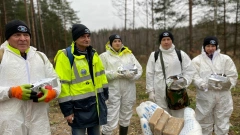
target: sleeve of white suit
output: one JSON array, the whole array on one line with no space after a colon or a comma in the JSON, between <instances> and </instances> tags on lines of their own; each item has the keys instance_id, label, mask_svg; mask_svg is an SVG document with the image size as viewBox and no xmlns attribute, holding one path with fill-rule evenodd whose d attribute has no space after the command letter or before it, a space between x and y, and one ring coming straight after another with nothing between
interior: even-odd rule
<instances>
[{"instance_id":1,"label":"sleeve of white suit","mask_svg":"<svg viewBox=\"0 0 240 135\"><path fill-rule=\"evenodd\" d=\"M226 65L224 73L227 77L231 83L231 85L229 89L230 89L236 85L238 77L238 75L235 64L234 63L230 57L226 55L224 55L226 58L227 59L226 62L225 67ZM223 90L226 90L227 87L223 87L226 88Z\"/></svg>"},{"instance_id":2,"label":"sleeve of white suit","mask_svg":"<svg viewBox=\"0 0 240 135\"><path fill-rule=\"evenodd\" d=\"M154 91L154 78L155 68L154 70L155 66L155 63L154 52L152 52L149 57L146 68L146 92Z\"/></svg>"},{"instance_id":3,"label":"sleeve of white suit","mask_svg":"<svg viewBox=\"0 0 240 135\"><path fill-rule=\"evenodd\" d=\"M108 68L108 61L106 57L107 56L104 52L103 54L99 55L104 66L105 70L106 78L107 76L108 81L123 77L123 75L118 73L116 69L116 71L108 69L107 66Z\"/></svg>"},{"instance_id":4,"label":"sleeve of white suit","mask_svg":"<svg viewBox=\"0 0 240 135\"><path fill-rule=\"evenodd\" d=\"M136 66L137 68L137 73L136 75L135 73L131 79L132 80L137 80L141 77L142 73L143 72L142 67L136 58L132 53L131 55L131 59Z\"/></svg>"},{"instance_id":5,"label":"sleeve of white suit","mask_svg":"<svg viewBox=\"0 0 240 135\"><path fill-rule=\"evenodd\" d=\"M195 73L193 77L193 82L196 87L201 90L203 90L207 89L208 84L204 79L199 76L200 68L200 64L199 60L200 61L199 57L197 57L192 60L192 64L194 67L196 72Z\"/></svg>"},{"instance_id":6,"label":"sleeve of white suit","mask_svg":"<svg viewBox=\"0 0 240 135\"><path fill-rule=\"evenodd\" d=\"M191 84L193 77L196 72L195 68L194 67L190 58L185 52L181 51L182 59L182 71L184 79L186 79L187 83L186 87L187 87Z\"/></svg>"}]
</instances>

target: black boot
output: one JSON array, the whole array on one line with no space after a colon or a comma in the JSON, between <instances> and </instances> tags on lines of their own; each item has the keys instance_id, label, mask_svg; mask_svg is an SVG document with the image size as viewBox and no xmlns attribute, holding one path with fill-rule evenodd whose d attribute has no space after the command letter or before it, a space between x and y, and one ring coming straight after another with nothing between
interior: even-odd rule
<instances>
[{"instance_id":1,"label":"black boot","mask_svg":"<svg viewBox=\"0 0 240 135\"><path fill-rule=\"evenodd\" d=\"M128 127L119 126L119 135L127 135L128 131Z\"/></svg>"}]
</instances>

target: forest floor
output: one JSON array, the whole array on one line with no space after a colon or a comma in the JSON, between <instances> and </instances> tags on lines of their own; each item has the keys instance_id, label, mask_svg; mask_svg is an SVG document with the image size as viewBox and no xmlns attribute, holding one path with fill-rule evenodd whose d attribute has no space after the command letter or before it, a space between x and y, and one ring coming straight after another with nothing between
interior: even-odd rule
<instances>
[{"instance_id":1,"label":"forest floor","mask_svg":"<svg viewBox=\"0 0 240 135\"><path fill-rule=\"evenodd\" d=\"M146 83L145 80L145 73L143 73L142 77L136 82L137 90L137 100L135 105L133 109L133 114L129 128L128 135L142 135L142 131L140 125L140 120L138 116L136 111L136 107L141 103L148 100L148 96L145 92ZM64 119L62 114L59 108L58 104L56 100L52 101L51 101L50 105L49 114L51 129L52 135L70 135L71 133L71 129L67 124L66 120ZM238 78L238 82L235 89L233 90L232 91L233 102L234 106L234 110L231 116L230 121L231 125L229 133L229 135L239 135L240 133L240 82ZM195 98L196 96L196 92L194 87L190 86L188 92L191 102L190 108L195 108L196 102ZM142 64L141 60L140 63L141 63L143 68L144 68L143 71L145 71L146 64ZM114 135L118 135L118 129L114 130Z\"/></svg>"}]
</instances>

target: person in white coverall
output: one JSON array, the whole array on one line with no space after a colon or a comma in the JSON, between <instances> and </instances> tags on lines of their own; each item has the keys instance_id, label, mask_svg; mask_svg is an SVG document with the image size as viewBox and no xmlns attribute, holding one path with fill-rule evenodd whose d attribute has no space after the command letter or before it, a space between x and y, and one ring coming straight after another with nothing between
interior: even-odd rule
<instances>
[{"instance_id":1,"label":"person in white coverall","mask_svg":"<svg viewBox=\"0 0 240 135\"><path fill-rule=\"evenodd\" d=\"M61 90L59 80L57 80L57 86L52 88L50 87L45 87L40 89L40 93L34 92L31 90L32 86L31 84L41 80L45 78L57 78L57 74L56 74L52 65L44 53L36 51L36 48L30 46L30 41L31 35L30 31L28 27L23 21L19 20L12 20L6 24L5 29L5 37L7 41L5 46L0 49L4 49L0 56L1 57L0 62L0 134L5 135L51 135L48 114L48 102L58 96Z\"/></svg>"},{"instance_id":2,"label":"person in white coverall","mask_svg":"<svg viewBox=\"0 0 240 135\"><path fill-rule=\"evenodd\" d=\"M232 113L233 109L233 103L231 93L231 88L235 86L237 81L238 75L235 65L231 58L225 54L221 54L220 51L217 37L209 36L204 39L202 49L202 53L194 58L192 61L197 71L194 77L193 82L197 89L196 102L196 118L200 124L202 128L203 135L212 135L213 129L216 135L227 135L229 130L229 119ZM213 75L218 78L222 77L226 79L222 81L218 81L214 82Z\"/></svg>"},{"instance_id":3,"label":"person in white coverall","mask_svg":"<svg viewBox=\"0 0 240 135\"><path fill-rule=\"evenodd\" d=\"M168 78L172 76L179 75L181 74L184 80L184 87L187 87L192 81L193 76L195 72L195 70L191 63L191 59L189 57L184 51L180 50L182 61L182 68L177 54L175 50L175 45L173 44L174 38L171 32L167 31L163 31L159 36L159 40L160 44L159 48L162 52L165 69L166 78ZM154 102L173 116L183 118L184 112L184 108L177 110L170 110L166 101L166 83L165 81L161 63L160 57L158 54L158 58L155 62L154 52L152 52L149 57L146 68L146 91L149 95L149 100L154 101ZM175 81L173 83L177 84L179 82Z\"/></svg>"},{"instance_id":4,"label":"person in white coverall","mask_svg":"<svg viewBox=\"0 0 240 135\"><path fill-rule=\"evenodd\" d=\"M108 113L107 120L107 124L102 126L102 134L111 135L113 130L117 127L119 121L119 135L127 135L128 129L132 115L133 110L132 109L135 103L136 99L136 88L135 81L141 77L142 73L142 68L138 61L132 53L127 47L122 44L122 40L120 36L116 34L114 34L109 37L109 40L106 45L106 52L102 53L100 56L101 59L105 68L105 72L108 80L109 88L109 98L107 103ZM120 67L132 67L129 65L134 65L137 72L130 71L128 70L125 71L117 69Z\"/></svg>"}]
</instances>

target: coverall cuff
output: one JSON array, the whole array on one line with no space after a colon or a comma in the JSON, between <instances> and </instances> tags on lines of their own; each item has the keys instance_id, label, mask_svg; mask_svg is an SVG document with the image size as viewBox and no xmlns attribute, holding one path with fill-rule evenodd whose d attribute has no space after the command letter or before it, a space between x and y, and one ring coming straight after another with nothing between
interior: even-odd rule
<instances>
[{"instance_id":1,"label":"coverall cuff","mask_svg":"<svg viewBox=\"0 0 240 135\"><path fill-rule=\"evenodd\" d=\"M149 93L155 90L152 90L154 89L149 90L147 89L145 93Z\"/></svg>"}]
</instances>

